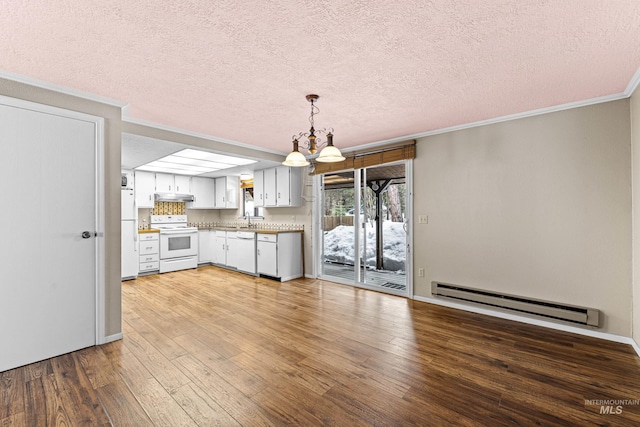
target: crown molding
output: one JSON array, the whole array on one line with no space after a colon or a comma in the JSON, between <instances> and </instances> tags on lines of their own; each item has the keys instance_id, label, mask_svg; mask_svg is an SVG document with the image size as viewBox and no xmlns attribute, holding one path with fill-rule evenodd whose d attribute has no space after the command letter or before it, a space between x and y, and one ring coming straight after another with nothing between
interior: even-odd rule
<instances>
[{"instance_id":1,"label":"crown molding","mask_svg":"<svg viewBox=\"0 0 640 427\"><path fill-rule=\"evenodd\" d=\"M509 121L541 115L566 110L587 106L624 99L630 97L625 92L616 94L580 101L532 110L520 113L474 122L413 134L376 142L340 149L344 153L377 148L389 144L396 143L412 139L416 140L420 138L483 126Z\"/></svg>"},{"instance_id":2,"label":"crown molding","mask_svg":"<svg viewBox=\"0 0 640 427\"><path fill-rule=\"evenodd\" d=\"M109 98L86 92L55 84L30 77L17 74L2 70L0 70L0 78L40 88L96 102L121 108L128 104Z\"/></svg>"},{"instance_id":3,"label":"crown molding","mask_svg":"<svg viewBox=\"0 0 640 427\"><path fill-rule=\"evenodd\" d=\"M624 91L624 94L628 97L632 96L635 91L640 83L640 67L639 67L634 74L631 79Z\"/></svg>"}]
</instances>

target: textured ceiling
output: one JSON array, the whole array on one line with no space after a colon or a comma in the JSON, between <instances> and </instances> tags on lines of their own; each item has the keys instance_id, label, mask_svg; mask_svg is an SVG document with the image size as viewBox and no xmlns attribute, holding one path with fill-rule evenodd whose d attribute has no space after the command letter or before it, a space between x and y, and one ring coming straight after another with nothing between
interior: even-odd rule
<instances>
[{"instance_id":1,"label":"textured ceiling","mask_svg":"<svg viewBox=\"0 0 640 427\"><path fill-rule=\"evenodd\" d=\"M6 71L128 103L128 117L284 152L289 151L292 134L307 130L309 109L305 94L318 92L320 113L316 118L316 127L334 127L336 146L349 147L623 92L640 65L640 0L512 0L508 1L472 0L442 1L289 0L273 1L201 0L166 1L2 0L0 4L0 70Z\"/></svg>"}]
</instances>

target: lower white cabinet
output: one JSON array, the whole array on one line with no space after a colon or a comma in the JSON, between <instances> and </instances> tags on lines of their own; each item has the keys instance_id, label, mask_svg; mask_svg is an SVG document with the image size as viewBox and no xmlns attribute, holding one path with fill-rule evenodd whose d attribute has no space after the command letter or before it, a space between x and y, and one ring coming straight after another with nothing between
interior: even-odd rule
<instances>
[{"instance_id":1,"label":"lower white cabinet","mask_svg":"<svg viewBox=\"0 0 640 427\"><path fill-rule=\"evenodd\" d=\"M209 263L213 262L213 255L214 249L212 239L215 240L215 231L207 230L198 230L198 263L200 264Z\"/></svg>"},{"instance_id":2,"label":"lower white cabinet","mask_svg":"<svg viewBox=\"0 0 640 427\"><path fill-rule=\"evenodd\" d=\"M226 237L227 252L226 259L226 263L227 267L237 268L238 262L238 257L241 255L238 253L237 238L237 232L232 232L228 231Z\"/></svg>"},{"instance_id":3,"label":"lower white cabinet","mask_svg":"<svg viewBox=\"0 0 640 427\"><path fill-rule=\"evenodd\" d=\"M302 277L303 273L302 244L301 234L296 232L290 233L281 233L275 234L257 233L257 273L284 281Z\"/></svg>"},{"instance_id":4,"label":"lower white cabinet","mask_svg":"<svg viewBox=\"0 0 640 427\"><path fill-rule=\"evenodd\" d=\"M139 272L142 273L157 270L159 270L159 233L143 233L139 235Z\"/></svg>"},{"instance_id":5,"label":"lower white cabinet","mask_svg":"<svg viewBox=\"0 0 640 427\"><path fill-rule=\"evenodd\" d=\"M216 258L215 263L229 267L236 268L237 264L238 253L236 243L237 243L236 232L232 231L227 231L217 230L215 233L215 254Z\"/></svg>"}]
</instances>

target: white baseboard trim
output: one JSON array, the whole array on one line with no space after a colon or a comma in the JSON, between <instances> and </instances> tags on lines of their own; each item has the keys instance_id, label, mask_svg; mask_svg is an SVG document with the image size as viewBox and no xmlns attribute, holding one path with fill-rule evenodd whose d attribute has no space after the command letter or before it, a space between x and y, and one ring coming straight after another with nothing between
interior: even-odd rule
<instances>
[{"instance_id":1,"label":"white baseboard trim","mask_svg":"<svg viewBox=\"0 0 640 427\"><path fill-rule=\"evenodd\" d=\"M632 338L629 338L629 343L634 349L638 355L639 357L640 355L640 347L636 341Z\"/></svg>"},{"instance_id":2,"label":"white baseboard trim","mask_svg":"<svg viewBox=\"0 0 640 427\"><path fill-rule=\"evenodd\" d=\"M632 338L569 325L523 316L465 304L433 298L414 295L413 299L419 301L433 304L491 316L514 321L545 327L552 329L593 337L615 342L632 345L636 353L640 356L640 347Z\"/></svg>"},{"instance_id":3,"label":"white baseboard trim","mask_svg":"<svg viewBox=\"0 0 640 427\"><path fill-rule=\"evenodd\" d=\"M123 333L118 333L113 335L107 336L104 338L104 342L101 344L106 344L114 341L121 340L123 337Z\"/></svg>"}]
</instances>

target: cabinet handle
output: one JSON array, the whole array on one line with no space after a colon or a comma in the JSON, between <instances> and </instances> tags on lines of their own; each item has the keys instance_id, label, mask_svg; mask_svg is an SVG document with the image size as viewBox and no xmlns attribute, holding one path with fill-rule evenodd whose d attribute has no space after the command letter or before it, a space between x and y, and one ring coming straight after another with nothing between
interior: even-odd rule
<instances>
[{"instance_id":1,"label":"cabinet handle","mask_svg":"<svg viewBox=\"0 0 640 427\"><path fill-rule=\"evenodd\" d=\"M257 249L257 255L260 256L260 249Z\"/></svg>"},{"instance_id":2,"label":"cabinet handle","mask_svg":"<svg viewBox=\"0 0 640 427\"><path fill-rule=\"evenodd\" d=\"M169 191L171 191L171 186L169 184Z\"/></svg>"},{"instance_id":3,"label":"cabinet handle","mask_svg":"<svg viewBox=\"0 0 640 427\"><path fill-rule=\"evenodd\" d=\"M278 192L278 198L281 198L281 194L282 193Z\"/></svg>"}]
</instances>

